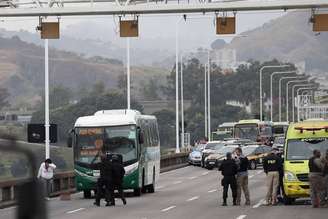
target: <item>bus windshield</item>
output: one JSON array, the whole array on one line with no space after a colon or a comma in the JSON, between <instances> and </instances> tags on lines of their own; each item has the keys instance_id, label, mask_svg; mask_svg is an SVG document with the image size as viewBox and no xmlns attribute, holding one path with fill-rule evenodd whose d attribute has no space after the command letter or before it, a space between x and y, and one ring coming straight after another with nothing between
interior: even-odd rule
<instances>
[{"instance_id":1,"label":"bus windshield","mask_svg":"<svg viewBox=\"0 0 328 219\"><path fill-rule=\"evenodd\" d=\"M251 141L256 141L259 133L258 130L258 125L256 124L237 124L235 127L234 131L235 135L235 138L248 139L253 140Z\"/></svg>"},{"instance_id":2,"label":"bus windshield","mask_svg":"<svg viewBox=\"0 0 328 219\"><path fill-rule=\"evenodd\" d=\"M126 126L118 126L90 128L76 128L76 139L75 160L79 162L86 163L94 163L100 161L100 154L111 153L115 153L123 155L123 163L129 163L134 162L137 158L136 135L136 125L128 125Z\"/></svg>"},{"instance_id":3,"label":"bus windshield","mask_svg":"<svg viewBox=\"0 0 328 219\"><path fill-rule=\"evenodd\" d=\"M289 160L308 160L313 154L313 150L318 149L316 150L320 150L322 154L325 153L328 148L328 139L326 138L312 138L310 139L294 139L288 140L287 145L286 159Z\"/></svg>"}]
</instances>

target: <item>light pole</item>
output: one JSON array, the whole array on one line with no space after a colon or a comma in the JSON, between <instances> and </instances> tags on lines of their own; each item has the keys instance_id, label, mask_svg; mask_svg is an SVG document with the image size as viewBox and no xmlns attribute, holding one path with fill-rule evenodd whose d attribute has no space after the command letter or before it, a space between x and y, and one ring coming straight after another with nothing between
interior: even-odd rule
<instances>
[{"instance_id":1,"label":"light pole","mask_svg":"<svg viewBox=\"0 0 328 219\"><path fill-rule=\"evenodd\" d=\"M50 158L50 135L49 108L49 62L48 43L48 39L45 39L44 43L45 51L45 153L46 159Z\"/></svg>"},{"instance_id":2,"label":"light pole","mask_svg":"<svg viewBox=\"0 0 328 219\"><path fill-rule=\"evenodd\" d=\"M292 86L292 116L293 120L291 121L295 122L295 91L294 93L295 89L295 88L299 87L303 87L312 86L315 84L303 83L305 84L297 84Z\"/></svg>"},{"instance_id":3,"label":"light pole","mask_svg":"<svg viewBox=\"0 0 328 219\"><path fill-rule=\"evenodd\" d=\"M181 77L180 75L181 79L180 83L181 89L181 147L184 147L184 92L183 75L183 56L181 53L181 68L180 73L181 71Z\"/></svg>"},{"instance_id":4,"label":"light pole","mask_svg":"<svg viewBox=\"0 0 328 219\"><path fill-rule=\"evenodd\" d=\"M207 64L205 64L204 67L204 77L205 75L204 82L204 93L205 97L204 95L205 100L204 98L205 106L205 110L204 114L205 120L205 136L207 139L208 135L208 130L207 121L208 123L207 115L208 111L207 110L207 96L208 98L207 93Z\"/></svg>"},{"instance_id":5,"label":"light pole","mask_svg":"<svg viewBox=\"0 0 328 219\"><path fill-rule=\"evenodd\" d=\"M179 144L180 143L179 138L179 23L183 18L186 22L186 15L183 15L183 17L177 20L175 25L176 39L176 43L175 41L176 47L176 61L175 65L176 75L176 81L175 85L176 89L176 127L176 153L180 153L180 149Z\"/></svg>"},{"instance_id":6,"label":"light pole","mask_svg":"<svg viewBox=\"0 0 328 219\"><path fill-rule=\"evenodd\" d=\"M130 106L130 40L128 36L126 40L126 42L127 48L126 46L127 50L127 109L128 109L132 108Z\"/></svg>"},{"instance_id":7,"label":"light pole","mask_svg":"<svg viewBox=\"0 0 328 219\"><path fill-rule=\"evenodd\" d=\"M289 65L274 65L269 66L262 66L260 69L259 75L260 79L260 121L262 121L263 115L263 110L262 108L263 104L262 89L262 74L264 69L269 68L276 68L289 67Z\"/></svg>"},{"instance_id":8,"label":"light pole","mask_svg":"<svg viewBox=\"0 0 328 219\"><path fill-rule=\"evenodd\" d=\"M315 87L307 87L303 88L298 88L296 93L297 93L298 100L297 115L297 121L300 121L300 96L299 92L303 90L302 95L303 97L303 92L307 90L312 90L317 88Z\"/></svg>"},{"instance_id":9,"label":"light pole","mask_svg":"<svg viewBox=\"0 0 328 219\"><path fill-rule=\"evenodd\" d=\"M208 138L210 142L211 138L211 103L210 92L211 94L210 89L210 68L211 70L210 65L210 50L208 50L208 54L207 67L207 82L208 80L207 84L208 88L207 94L208 92L208 99L207 97L208 103Z\"/></svg>"},{"instance_id":10,"label":"light pole","mask_svg":"<svg viewBox=\"0 0 328 219\"><path fill-rule=\"evenodd\" d=\"M279 91L278 97L279 101L279 122L281 122L282 118L282 109L281 104L282 106L281 101L281 95L282 97L281 91L282 81L286 79L293 79L302 78L299 76L292 76L290 77L281 77L279 80L279 87L278 91Z\"/></svg>"},{"instance_id":11,"label":"light pole","mask_svg":"<svg viewBox=\"0 0 328 219\"><path fill-rule=\"evenodd\" d=\"M292 81L288 81L286 85L286 121L289 122L289 101L288 97L289 99L288 93L289 95L289 84L292 83L300 83L307 82L307 80L290 80Z\"/></svg>"},{"instance_id":12,"label":"light pole","mask_svg":"<svg viewBox=\"0 0 328 219\"><path fill-rule=\"evenodd\" d=\"M296 71L285 71L283 72L273 72L270 77L270 91L271 105L270 109L272 110L270 110L271 122L273 121L273 76L280 74L289 74L296 73Z\"/></svg>"}]
</instances>

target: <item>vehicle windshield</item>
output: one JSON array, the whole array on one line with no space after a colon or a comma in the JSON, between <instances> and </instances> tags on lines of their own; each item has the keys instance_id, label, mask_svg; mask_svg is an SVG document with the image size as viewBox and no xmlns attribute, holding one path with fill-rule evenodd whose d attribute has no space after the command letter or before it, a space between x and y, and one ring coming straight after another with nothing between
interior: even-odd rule
<instances>
[{"instance_id":1,"label":"vehicle windshield","mask_svg":"<svg viewBox=\"0 0 328 219\"><path fill-rule=\"evenodd\" d=\"M208 143L205 148L205 149L218 150L224 146L224 144L222 143Z\"/></svg>"},{"instance_id":2,"label":"vehicle windshield","mask_svg":"<svg viewBox=\"0 0 328 219\"><path fill-rule=\"evenodd\" d=\"M253 141L256 141L259 133L257 124L240 124L236 125L234 130L235 136L235 138L249 139Z\"/></svg>"},{"instance_id":3,"label":"vehicle windshield","mask_svg":"<svg viewBox=\"0 0 328 219\"><path fill-rule=\"evenodd\" d=\"M74 151L76 161L86 163L94 163L100 161L100 154L111 153L121 154L123 157L123 162L128 163L137 160L136 134L136 128L133 124L128 126L116 126L108 127L86 128L76 128L76 147Z\"/></svg>"},{"instance_id":4,"label":"vehicle windshield","mask_svg":"<svg viewBox=\"0 0 328 219\"><path fill-rule=\"evenodd\" d=\"M243 147L242 149L244 156L246 156L250 155L255 151L257 147L256 146L252 146L250 147Z\"/></svg>"},{"instance_id":5,"label":"vehicle windshield","mask_svg":"<svg viewBox=\"0 0 328 219\"><path fill-rule=\"evenodd\" d=\"M260 128L260 135L265 136L271 136L272 134L272 127L268 125L261 125Z\"/></svg>"},{"instance_id":6,"label":"vehicle windshield","mask_svg":"<svg viewBox=\"0 0 328 219\"><path fill-rule=\"evenodd\" d=\"M231 152L231 153L238 147L229 146L225 146L223 147L217 151L219 152L217 153L223 154L227 154L225 153Z\"/></svg>"},{"instance_id":7,"label":"vehicle windshield","mask_svg":"<svg viewBox=\"0 0 328 219\"><path fill-rule=\"evenodd\" d=\"M275 144L284 144L285 138L283 137L279 138L275 138L274 143Z\"/></svg>"},{"instance_id":8,"label":"vehicle windshield","mask_svg":"<svg viewBox=\"0 0 328 219\"><path fill-rule=\"evenodd\" d=\"M294 139L288 140L287 146L286 157L287 160L308 160L313 154L313 150L318 149L316 150L320 150L322 154L325 153L328 148L328 139L326 138L310 138L308 139Z\"/></svg>"}]
</instances>

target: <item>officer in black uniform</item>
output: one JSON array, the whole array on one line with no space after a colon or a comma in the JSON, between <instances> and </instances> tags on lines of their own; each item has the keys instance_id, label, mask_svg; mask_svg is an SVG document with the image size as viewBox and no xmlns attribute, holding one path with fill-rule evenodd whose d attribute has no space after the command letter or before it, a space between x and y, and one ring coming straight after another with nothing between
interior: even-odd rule
<instances>
[{"instance_id":1,"label":"officer in black uniform","mask_svg":"<svg viewBox=\"0 0 328 219\"><path fill-rule=\"evenodd\" d=\"M124 205L126 205L126 200L124 196L123 185L123 180L125 173L122 155L117 154L113 154L111 157L112 163L111 167L112 169L113 185L111 189L111 204L115 206L114 190L117 189L119 193L121 199Z\"/></svg>"},{"instance_id":2,"label":"officer in black uniform","mask_svg":"<svg viewBox=\"0 0 328 219\"><path fill-rule=\"evenodd\" d=\"M238 167L236 163L232 158L232 155L229 151L226 155L226 158L222 163L219 168L219 172L220 170L224 178L221 180L221 184L223 187L223 201L222 206L227 206L227 201L229 184L232 191L233 201L233 205L236 205L237 191L236 175L238 170Z\"/></svg>"},{"instance_id":3,"label":"officer in black uniform","mask_svg":"<svg viewBox=\"0 0 328 219\"><path fill-rule=\"evenodd\" d=\"M79 165L93 169L100 170L100 176L97 181L96 188L96 192L94 205L99 206L100 206L100 202L101 198L103 195L103 191L105 191L105 199L107 203L106 206L110 206L111 195L110 190L112 187L112 175L111 162L108 156L103 154L101 154L101 162L95 163L91 162L91 164L80 163Z\"/></svg>"}]
</instances>

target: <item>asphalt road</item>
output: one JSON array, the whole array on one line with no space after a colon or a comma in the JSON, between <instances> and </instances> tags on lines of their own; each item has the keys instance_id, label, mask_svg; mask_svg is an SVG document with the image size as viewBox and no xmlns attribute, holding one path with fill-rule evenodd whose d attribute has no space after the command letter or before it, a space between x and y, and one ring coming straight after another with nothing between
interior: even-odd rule
<instances>
[{"instance_id":1,"label":"asphalt road","mask_svg":"<svg viewBox=\"0 0 328 219\"><path fill-rule=\"evenodd\" d=\"M251 206L232 206L232 200L230 199L227 207L221 207L222 197L222 189L219 184L221 177L219 172L215 170L210 171L197 167L190 166L183 168L161 174L156 193L152 194L145 194L140 197L128 197L126 207L122 204L121 200L117 199L115 207L105 207L103 202L101 207L93 206L93 200L84 200L81 193L73 195L71 201L61 201L57 198L47 201L49 214L49 218L54 219L87 219L104 218L127 219L139 219L176 218L183 219L188 218L195 219L202 218L211 219L215 218L234 219L252 218L279 219L289 219L293 218L302 219L307 219L311 218L315 219L328 218L328 209L312 209L308 202L303 200L292 206L263 206L266 188L265 183L265 175L261 169L249 172L249 185L251 197ZM0 219L10 219L14 218L16 208L0 209ZM244 203L244 198L241 202Z\"/></svg>"}]
</instances>

